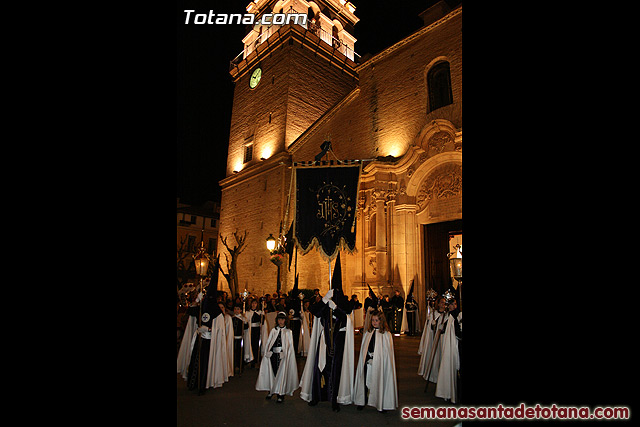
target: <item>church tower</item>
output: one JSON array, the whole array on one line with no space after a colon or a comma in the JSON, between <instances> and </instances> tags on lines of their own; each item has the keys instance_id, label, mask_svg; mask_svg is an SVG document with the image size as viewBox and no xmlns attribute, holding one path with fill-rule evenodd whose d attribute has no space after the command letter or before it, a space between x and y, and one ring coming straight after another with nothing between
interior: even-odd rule
<instances>
[{"instance_id":1,"label":"church tower","mask_svg":"<svg viewBox=\"0 0 640 427\"><path fill-rule=\"evenodd\" d=\"M359 19L354 15L355 7L345 0L255 0L247 5L246 12L255 14L255 25L249 25L242 41L242 51L231 62L229 71L235 85L230 131L226 176L220 183L222 190L220 232L230 245L234 244L232 233L237 229L241 234L247 230L247 246L238 259L239 289L269 293L275 291L277 269L269 260L269 253L265 247L265 238L271 234L275 237L285 232L295 213L287 211L291 172L291 156L287 149L304 132L332 107L340 101L358 85L356 66L359 57L354 51L353 29ZM290 278L283 265L280 269L283 291L291 287L284 284L293 281L293 273ZM282 23L282 15L304 14L306 21L287 19ZM219 288L227 289L227 282L220 276ZM227 251L220 241L217 253L223 254ZM221 255L222 268L226 271L225 257ZM267 24L262 18L267 14L272 15Z\"/></svg>"},{"instance_id":2,"label":"church tower","mask_svg":"<svg viewBox=\"0 0 640 427\"><path fill-rule=\"evenodd\" d=\"M315 1L295 0L255 0L247 6L247 11L256 15L255 25L249 27L243 41L243 51L231 62L230 73L235 84L233 108L231 121L227 175L242 171L263 159L267 159L283 151L327 110L340 100L357 85L357 75L354 70L357 57L354 51L355 39L352 35L353 27L358 21L352 12L356 9L349 3L337 0L319 0ZM264 14L292 13L307 15L307 22L302 25L293 23L264 25L260 23Z\"/></svg>"}]
</instances>

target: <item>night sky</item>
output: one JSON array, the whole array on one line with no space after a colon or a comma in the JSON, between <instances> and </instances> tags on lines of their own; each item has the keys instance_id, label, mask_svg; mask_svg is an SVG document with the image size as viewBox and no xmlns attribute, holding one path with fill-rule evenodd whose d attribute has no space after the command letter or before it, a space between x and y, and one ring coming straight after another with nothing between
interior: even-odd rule
<instances>
[{"instance_id":1,"label":"night sky","mask_svg":"<svg viewBox=\"0 0 640 427\"><path fill-rule=\"evenodd\" d=\"M219 200L221 192L218 183L225 175L226 162L234 87L229 71L229 61L242 51L242 39L246 33L245 26L236 24L230 25L195 25L192 20L186 25L184 10L193 10L197 13L244 13L248 0L237 1L219 0L215 2L198 0L179 0L176 12L177 39L177 195L182 202L196 205L208 200ZM368 53L375 54L417 30L423 25L418 14L436 2L436 0L405 0L393 2L386 0L352 0L356 8L355 15L361 19L355 26L354 35L357 39L355 50L361 57ZM450 0L449 5L456 5L460 1Z\"/></svg>"}]
</instances>

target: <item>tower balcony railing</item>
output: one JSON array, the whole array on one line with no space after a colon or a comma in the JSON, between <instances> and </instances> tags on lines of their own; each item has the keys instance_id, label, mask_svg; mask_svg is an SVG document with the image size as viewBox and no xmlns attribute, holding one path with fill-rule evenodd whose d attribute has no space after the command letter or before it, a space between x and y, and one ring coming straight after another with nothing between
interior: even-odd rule
<instances>
[{"instance_id":1,"label":"tower balcony railing","mask_svg":"<svg viewBox=\"0 0 640 427\"><path fill-rule=\"evenodd\" d=\"M258 46L265 42L282 27L291 26L302 27L305 31L316 35L322 41L333 48L334 52L338 52L355 63L359 65L361 57L353 49L340 39L336 38L326 30L322 29L318 21L312 22L307 21L303 24L291 22L287 24L271 24L250 44L246 45L244 49L234 58L230 62L230 70L237 66L253 52L257 49Z\"/></svg>"}]
</instances>

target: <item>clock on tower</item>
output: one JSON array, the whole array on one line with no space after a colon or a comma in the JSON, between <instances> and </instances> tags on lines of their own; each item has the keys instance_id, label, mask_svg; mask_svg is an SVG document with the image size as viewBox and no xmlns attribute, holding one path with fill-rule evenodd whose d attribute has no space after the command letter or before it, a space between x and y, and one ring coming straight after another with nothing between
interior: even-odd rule
<instances>
[{"instance_id":1,"label":"clock on tower","mask_svg":"<svg viewBox=\"0 0 640 427\"><path fill-rule=\"evenodd\" d=\"M227 176L239 173L256 164L284 151L324 113L357 86L358 78L355 68L358 57L354 50L355 39L352 35L354 26L359 20L354 14L355 7L350 3L339 0L259 0L248 3L247 12L255 14L255 25L249 28L242 42L242 51L230 64L230 74L235 84L228 153ZM263 14L306 14L306 22L290 20L284 24L262 25Z\"/></svg>"},{"instance_id":2,"label":"clock on tower","mask_svg":"<svg viewBox=\"0 0 640 427\"><path fill-rule=\"evenodd\" d=\"M249 85L251 89L255 88L259 83L261 78L262 72L261 68L259 67L255 69L251 75L249 82Z\"/></svg>"},{"instance_id":3,"label":"clock on tower","mask_svg":"<svg viewBox=\"0 0 640 427\"><path fill-rule=\"evenodd\" d=\"M352 35L354 26L358 21L353 12L355 8L345 0L253 0L247 7L247 12L255 14L255 25L249 28L238 49L243 51L231 61L229 71L235 85L230 126L226 177L219 182L222 190L220 218L221 241L236 230L249 236L246 250L239 259L238 270L248 274L240 283L241 287L277 289L275 281L286 283L290 278L286 268L275 267L269 260L269 253L265 248L264 242L268 235L282 236L292 217L285 221L286 203L292 175L292 154L287 149L328 111L358 87L357 55L354 51L355 39ZM307 17L306 22L262 25L262 15L289 14L302 14ZM217 250L224 252L226 248L220 243Z\"/></svg>"}]
</instances>

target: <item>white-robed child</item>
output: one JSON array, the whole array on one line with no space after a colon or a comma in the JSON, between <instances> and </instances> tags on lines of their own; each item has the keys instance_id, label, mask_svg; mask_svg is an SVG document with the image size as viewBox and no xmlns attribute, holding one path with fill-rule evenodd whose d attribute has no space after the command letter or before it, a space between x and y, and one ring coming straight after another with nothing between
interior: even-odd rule
<instances>
[{"instance_id":1,"label":"white-robed child","mask_svg":"<svg viewBox=\"0 0 640 427\"><path fill-rule=\"evenodd\" d=\"M277 403L283 403L285 393L292 396L294 392L299 386L292 331L286 327L286 314L283 312L279 312L276 317L276 325L271 331L267 340L265 355L261 362L258 378L256 384L256 390L261 391L268 391L266 399L270 399L275 393L277 396Z\"/></svg>"},{"instance_id":2,"label":"white-robed child","mask_svg":"<svg viewBox=\"0 0 640 427\"><path fill-rule=\"evenodd\" d=\"M383 412L396 409L398 404L396 370L392 335L382 310L379 309L371 313L371 321L363 336L355 377L353 392L353 401L359 411L366 405L375 407L378 411Z\"/></svg>"}]
</instances>

